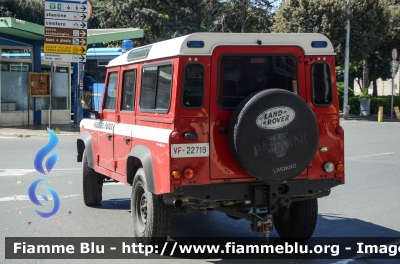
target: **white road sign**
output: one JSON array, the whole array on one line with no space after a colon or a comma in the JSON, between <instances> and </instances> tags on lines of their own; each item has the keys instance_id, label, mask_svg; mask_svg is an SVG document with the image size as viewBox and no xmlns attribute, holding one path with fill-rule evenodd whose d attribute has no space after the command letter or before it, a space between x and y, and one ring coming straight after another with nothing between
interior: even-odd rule
<instances>
[{"instance_id":1,"label":"white road sign","mask_svg":"<svg viewBox=\"0 0 400 264\"><path fill-rule=\"evenodd\" d=\"M86 32L88 23L87 22L91 15L92 11L92 6L89 0L45 0L45 36L44 43L45 61L52 61L85 62L87 49L87 37ZM83 31L83 34L78 33Z\"/></svg>"},{"instance_id":2,"label":"white road sign","mask_svg":"<svg viewBox=\"0 0 400 264\"><path fill-rule=\"evenodd\" d=\"M86 13L67 12L50 11L46 11L45 14L45 18L48 19L54 19L67 20L86 21L88 17Z\"/></svg>"},{"instance_id":3,"label":"white road sign","mask_svg":"<svg viewBox=\"0 0 400 264\"><path fill-rule=\"evenodd\" d=\"M46 53L45 52L44 60L47 61L55 61L72 62L86 62L86 55L65 54Z\"/></svg>"},{"instance_id":4,"label":"white road sign","mask_svg":"<svg viewBox=\"0 0 400 264\"><path fill-rule=\"evenodd\" d=\"M45 21L45 27L60 28L81 29L87 29L87 22L85 21L64 20L47 19Z\"/></svg>"},{"instance_id":5,"label":"white road sign","mask_svg":"<svg viewBox=\"0 0 400 264\"><path fill-rule=\"evenodd\" d=\"M391 65L391 72L396 72L397 70L398 65L398 61L394 60L392 60Z\"/></svg>"},{"instance_id":6,"label":"white road sign","mask_svg":"<svg viewBox=\"0 0 400 264\"><path fill-rule=\"evenodd\" d=\"M78 12L89 13L91 8L91 4L89 7L87 4L80 4L62 3L58 2L60 1L54 2L50 1L46 1L45 4L45 10L48 11L57 11Z\"/></svg>"}]
</instances>

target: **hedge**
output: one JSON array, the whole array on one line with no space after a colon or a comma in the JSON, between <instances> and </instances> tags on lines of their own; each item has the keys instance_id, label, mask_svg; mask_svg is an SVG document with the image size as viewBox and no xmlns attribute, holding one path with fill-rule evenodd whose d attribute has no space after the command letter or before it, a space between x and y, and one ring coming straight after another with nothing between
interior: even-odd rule
<instances>
[{"instance_id":1,"label":"hedge","mask_svg":"<svg viewBox=\"0 0 400 264\"><path fill-rule=\"evenodd\" d=\"M390 115L391 97L392 96L380 96L378 97L366 97L370 99L371 99L370 112L370 114L378 114L379 108L379 106L383 106L383 110L385 115ZM348 97L348 103L350 107L350 114L354 114L359 115L360 113L360 97L358 96ZM394 96L393 105L395 106L399 106L400 108L400 96Z\"/></svg>"}]
</instances>

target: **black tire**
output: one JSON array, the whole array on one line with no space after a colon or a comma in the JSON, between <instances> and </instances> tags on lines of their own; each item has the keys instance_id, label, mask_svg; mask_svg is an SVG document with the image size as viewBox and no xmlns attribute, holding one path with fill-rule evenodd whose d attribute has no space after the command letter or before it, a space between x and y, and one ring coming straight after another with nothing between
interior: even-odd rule
<instances>
[{"instance_id":1,"label":"black tire","mask_svg":"<svg viewBox=\"0 0 400 264\"><path fill-rule=\"evenodd\" d=\"M84 202L86 206L97 206L101 204L102 198L102 194L103 180L101 176L93 169L89 167L87 153L85 148L83 155L82 161L83 181L83 194Z\"/></svg>"},{"instance_id":2,"label":"black tire","mask_svg":"<svg viewBox=\"0 0 400 264\"><path fill-rule=\"evenodd\" d=\"M308 239L312 236L315 229L317 223L318 209L318 204L317 199L308 200L292 203L290 208L283 207L278 210L278 212L273 215L274 225L276 230L280 236L280 237L285 238L295 239L297 241L304 241Z\"/></svg>"},{"instance_id":3,"label":"black tire","mask_svg":"<svg viewBox=\"0 0 400 264\"><path fill-rule=\"evenodd\" d=\"M313 112L307 103L299 96L291 92L280 89L270 89L258 92L247 97L236 107L229 124L228 136L230 152L238 164L247 172L255 177L268 182L281 182L287 180L296 176L309 166L316 153L319 142L319 134L317 121Z\"/></svg>"},{"instance_id":4,"label":"black tire","mask_svg":"<svg viewBox=\"0 0 400 264\"><path fill-rule=\"evenodd\" d=\"M133 183L131 198L131 213L134 232L137 242L147 245L159 245L165 242L169 233L170 221L170 212L168 207L164 202L162 196L158 196L148 191L144 170L142 168L137 171Z\"/></svg>"}]
</instances>

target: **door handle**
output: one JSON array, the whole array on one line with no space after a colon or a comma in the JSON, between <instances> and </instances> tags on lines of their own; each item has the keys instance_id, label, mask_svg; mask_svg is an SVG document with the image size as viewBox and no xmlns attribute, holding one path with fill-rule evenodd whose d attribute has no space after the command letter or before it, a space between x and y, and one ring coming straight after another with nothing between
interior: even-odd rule
<instances>
[{"instance_id":1,"label":"door handle","mask_svg":"<svg viewBox=\"0 0 400 264\"><path fill-rule=\"evenodd\" d=\"M190 139L193 138L198 138L198 134L194 132L188 132L184 133L184 138Z\"/></svg>"},{"instance_id":2,"label":"door handle","mask_svg":"<svg viewBox=\"0 0 400 264\"><path fill-rule=\"evenodd\" d=\"M112 141L112 135L110 134L106 134L106 138L107 137L109 141Z\"/></svg>"},{"instance_id":3,"label":"door handle","mask_svg":"<svg viewBox=\"0 0 400 264\"><path fill-rule=\"evenodd\" d=\"M123 138L123 141L128 145L130 145L130 138Z\"/></svg>"}]
</instances>

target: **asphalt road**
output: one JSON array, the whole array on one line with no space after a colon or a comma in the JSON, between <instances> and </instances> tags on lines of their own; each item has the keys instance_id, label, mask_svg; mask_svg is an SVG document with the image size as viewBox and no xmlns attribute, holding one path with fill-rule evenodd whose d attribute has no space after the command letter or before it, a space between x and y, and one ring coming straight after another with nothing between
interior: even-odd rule
<instances>
[{"instance_id":1,"label":"asphalt road","mask_svg":"<svg viewBox=\"0 0 400 264\"><path fill-rule=\"evenodd\" d=\"M39 149L48 142L48 138L42 137L19 138L15 137L0 137L0 262L11 263L88 263L94 260L4 260L4 237L132 237L130 210L130 197L131 187L114 183L106 183L103 189L103 202L99 208L88 208L82 202L81 163L76 162L75 144L76 136L60 136L60 142L57 148L59 152L59 160L51 172L45 176L35 171L33 165L33 159ZM318 223L314 237L389 237L400 238L400 161L400 123L346 122L342 124L345 130L345 162L346 184L332 189L331 195L319 200L319 210ZM210 211L205 215L200 212L190 212L180 215L173 215L171 219L170 237L179 241L180 236L211 237L222 236L226 237L249 236L259 236L248 231L249 223L244 220L233 220L216 211ZM50 211L54 204L43 202L43 208L39 208L29 200L27 191L32 182L42 177L48 178L51 182L46 184L57 192L60 198L61 208L53 217L45 218L38 216L35 210ZM355 255L353 259L341 260L269 260L272 263L385 263L397 261L359 260L363 256ZM266 262L254 260L198 260L172 259L167 257L161 262L188 263L217 263L234 262L241 263ZM127 263L129 260L96 260L96 263ZM148 259L135 261L141 263L157 263L161 260ZM279 237L274 230L270 237Z\"/></svg>"}]
</instances>

